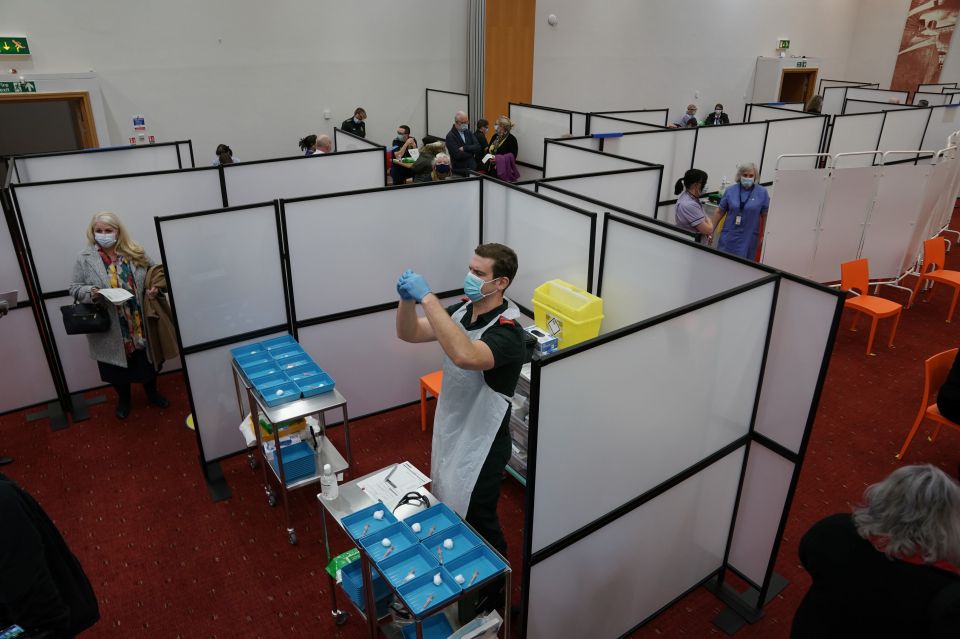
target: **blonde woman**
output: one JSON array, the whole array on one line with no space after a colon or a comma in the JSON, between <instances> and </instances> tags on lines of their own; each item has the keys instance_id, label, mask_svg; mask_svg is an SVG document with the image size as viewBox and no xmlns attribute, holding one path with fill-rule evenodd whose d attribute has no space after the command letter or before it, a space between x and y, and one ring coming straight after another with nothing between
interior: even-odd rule
<instances>
[{"instance_id":1,"label":"blonde woman","mask_svg":"<svg viewBox=\"0 0 960 639\"><path fill-rule=\"evenodd\" d=\"M451 160L449 155L444 153L437 154L432 163L432 181L442 181L451 177Z\"/></svg>"},{"instance_id":2,"label":"blonde woman","mask_svg":"<svg viewBox=\"0 0 960 639\"><path fill-rule=\"evenodd\" d=\"M513 154L515 160L518 154L518 143L516 138L511 132L514 125L512 121L506 116L500 116L495 123L495 133L487 148L487 153L495 156L500 155ZM489 172L496 175L495 169ZM492 160L489 164L493 164Z\"/></svg>"},{"instance_id":3,"label":"blonde woman","mask_svg":"<svg viewBox=\"0 0 960 639\"><path fill-rule=\"evenodd\" d=\"M79 254L74 266L70 294L80 301L99 303L110 309L111 326L107 332L87 334L91 357L98 361L101 380L114 386L118 396L116 415L120 420L129 416L131 399L130 383L143 383L149 403L162 408L169 406L169 401L158 392L156 385L156 371L150 359L143 310L144 296L154 300L160 291L156 288L145 289L146 272L154 264L142 247L130 237L118 216L110 212L101 212L94 215L86 230L87 245ZM119 288L127 291L134 296L119 305L110 304L99 292L106 288Z\"/></svg>"}]
</instances>

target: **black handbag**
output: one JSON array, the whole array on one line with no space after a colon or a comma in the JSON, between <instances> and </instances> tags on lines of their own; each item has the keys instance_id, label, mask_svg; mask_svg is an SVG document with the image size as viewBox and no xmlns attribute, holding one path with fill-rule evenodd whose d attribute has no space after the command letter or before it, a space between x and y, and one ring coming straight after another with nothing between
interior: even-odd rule
<instances>
[{"instance_id":1,"label":"black handbag","mask_svg":"<svg viewBox=\"0 0 960 639\"><path fill-rule=\"evenodd\" d=\"M110 319L107 309L95 303L79 303L75 294L73 304L61 306L60 310L67 335L98 333L108 331L110 327Z\"/></svg>"}]
</instances>

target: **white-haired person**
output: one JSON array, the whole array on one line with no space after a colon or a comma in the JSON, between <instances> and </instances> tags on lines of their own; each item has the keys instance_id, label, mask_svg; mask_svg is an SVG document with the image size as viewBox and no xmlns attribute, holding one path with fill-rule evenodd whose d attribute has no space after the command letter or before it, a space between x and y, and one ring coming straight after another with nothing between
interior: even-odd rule
<instances>
[{"instance_id":1,"label":"white-haired person","mask_svg":"<svg viewBox=\"0 0 960 639\"><path fill-rule=\"evenodd\" d=\"M791 638L795 639L844 637L943 639L960 637L960 484L932 464L900 467L882 481L867 488L863 504L849 513L831 515L815 524L800 540L799 558L814 581L794 616Z\"/></svg>"},{"instance_id":2,"label":"white-haired person","mask_svg":"<svg viewBox=\"0 0 960 639\"><path fill-rule=\"evenodd\" d=\"M719 220L723 220L723 224L717 244L719 250L747 259L755 261L761 221L769 209L770 197L765 187L757 183L757 167L754 162L740 164L737 168L736 182L725 190L718 207Z\"/></svg>"},{"instance_id":3,"label":"white-haired person","mask_svg":"<svg viewBox=\"0 0 960 639\"><path fill-rule=\"evenodd\" d=\"M432 181L442 181L450 178L452 174L451 169L451 159L449 155L445 153L438 153L432 161Z\"/></svg>"},{"instance_id":4,"label":"white-haired person","mask_svg":"<svg viewBox=\"0 0 960 639\"><path fill-rule=\"evenodd\" d=\"M155 287L147 289L146 284L148 271L154 264L141 245L130 238L119 216L111 212L101 212L94 215L86 229L87 246L79 253L74 266L70 294L81 302L102 304L108 311L111 326L104 332L87 334L90 354L98 363L101 380L112 385L119 396L115 414L120 420L129 416L131 401L131 383L142 383L149 403L162 408L169 406L169 401L158 392L156 384L156 371L149 353L145 315L143 310L145 299L155 300L161 291ZM119 304L110 304L99 291L107 288L122 289L132 294L131 298Z\"/></svg>"}]
</instances>

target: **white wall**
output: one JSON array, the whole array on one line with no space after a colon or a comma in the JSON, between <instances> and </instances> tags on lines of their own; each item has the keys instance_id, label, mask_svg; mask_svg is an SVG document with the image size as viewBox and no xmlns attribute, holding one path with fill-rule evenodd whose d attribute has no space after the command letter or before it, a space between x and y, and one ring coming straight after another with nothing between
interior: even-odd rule
<instances>
[{"instance_id":1,"label":"white wall","mask_svg":"<svg viewBox=\"0 0 960 639\"><path fill-rule=\"evenodd\" d=\"M774 55L777 38L791 39L790 53L821 58L820 77L846 79L847 57L855 21L860 19L860 0L763 0L716 0L708 4L697 0L609 0L601 4L577 0L537 0L533 103L596 110L669 106L671 121L677 117L688 102L697 102L704 117L717 101L739 121L746 95L751 95L756 57ZM552 13L560 19L556 28L547 25L546 16Z\"/></svg>"},{"instance_id":2,"label":"white wall","mask_svg":"<svg viewBox=\"0 0 960 639\"><path fill-rule=\"evenodd\" d=\"M424 125L425 87L465 91L468 0L406 0L401 3L378 0L362 3L306 0L266 3L253 0L166 0L162 2L91 0L80 3L69 0L3 0L3 32L28 36L33 54L29 60L5 61L23 74L96 72L100 79L110 141L120 144L129 136L132 114L143 112L150 130L161 141L192 138L198 166L212 162L217 143L228 143L242 160L298 154L297 140L310 133L330 133L361 104L368 111L367 137L383 143L393 138L397 124L409 124L419 139ZM323 121L322 110L331 109L331 120Z\"/></svg>"}]
</instances>

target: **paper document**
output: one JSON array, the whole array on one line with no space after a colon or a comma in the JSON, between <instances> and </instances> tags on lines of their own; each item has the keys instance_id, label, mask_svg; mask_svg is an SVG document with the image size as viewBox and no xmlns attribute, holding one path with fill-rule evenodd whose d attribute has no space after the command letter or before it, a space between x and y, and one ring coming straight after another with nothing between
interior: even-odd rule
<instances>
[{"instance_id":1,"label":"paper document","mask_svg":"<svg viewBox=\"0 0 960 639\"><path fill-rule=\"evenodd\" d=\"M127 290L120 288L104 288L99 290L99 294L114 304L121 304L134 296Z\"/></svg>"},{"instance_id":2,"label":"paper document","mask_svg":"<svg viewBox=\"0 0 960 639\"><path fill-rule=\"evenodd\" d=\"M481 164L485 164L490 161L495 159L495 155L487 153L483 158L482 157Z\"/></svg>"},{"instance_id":3,"label":"paper document","mask_svg":"<svg viewBox=\"0 0 960 639\"><path fill-rule=\"evenodd\" d=\"M412 147L408 149L409 157L415 161L419 158L419 149L415 148L416 147Z\"/></svg>"},{"instance_id":4,"label":"paper document","mask_svg":"<svg viewBox=\"0 0 960 639\"><path fill-rule=\"evenodd\" d=\"M370 497L376 501L381 501L386 504L395 504L408 492L414 491L428 484L432 480L407 461L382 470L357 485Z\"/></svg>"}]
</instances>

